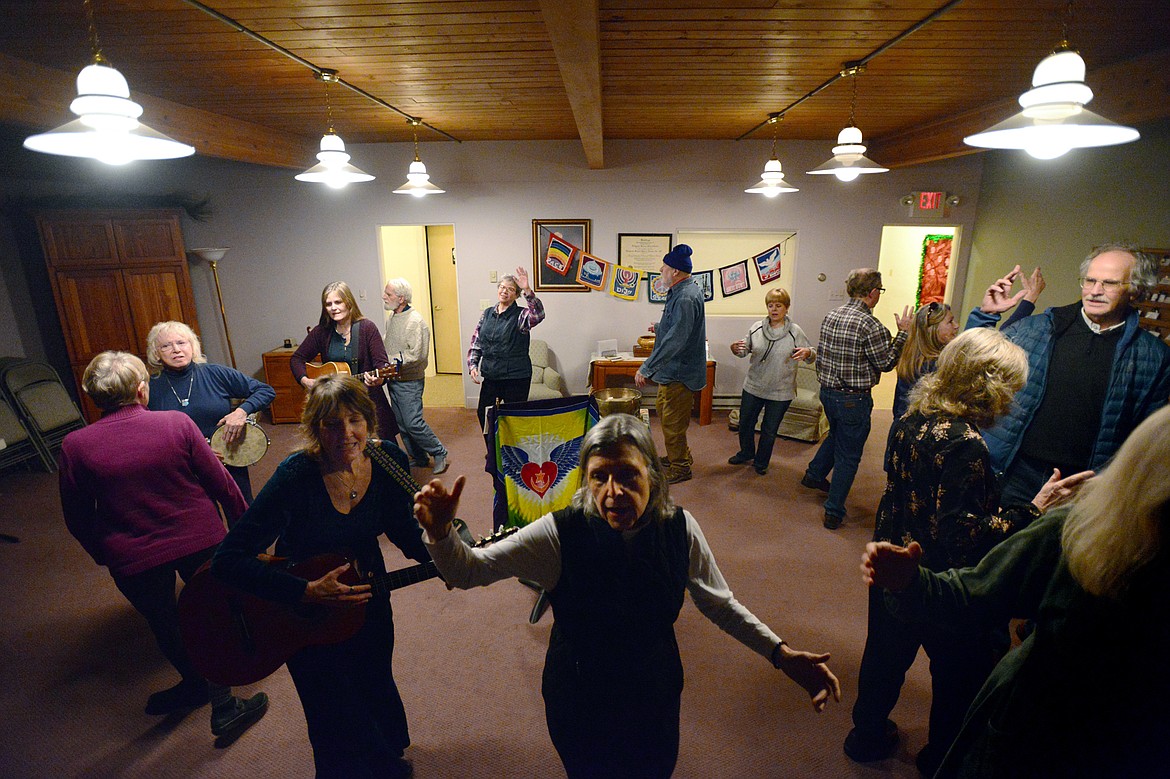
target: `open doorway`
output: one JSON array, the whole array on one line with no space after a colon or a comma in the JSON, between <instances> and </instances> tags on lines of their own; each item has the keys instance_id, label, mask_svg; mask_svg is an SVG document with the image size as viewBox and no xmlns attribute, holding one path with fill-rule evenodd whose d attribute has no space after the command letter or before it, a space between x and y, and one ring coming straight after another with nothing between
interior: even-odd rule
<instances>
[{"instance_id":1,"label":"open doorway","mask_svg":"<svg viewBox=\"0 0 1170 779\"><path fill-rule=\"evenodd\" d=\"M389 278L404 277L413 287L413 307L422 312L431 329L432 339L423 405L463 407L462 362L460 339L457 270L453 225L382 226L378 229L383 285Z\"/></svg>"},{"instance_id":2,"label":"open doorway","mask_svg":"<svg viewBox=\"0 0 1170 779\"><path fill-rule=\"evenodd\" d=\"M914 306L920 292L934 290L930 300L936 299L941 293L943 302L951 304L955 280L962 271L954 263L959 254L960 227L952 225L926 225L898 226L888 225L883 228L878 265L885 291L873 313L881 323L893 333L895 326L895 314L900 315L905 306ZM874 407L878 409L892 409L896 375L894 371L883 373L873 392Z\"/></svg>"}]
</instances>

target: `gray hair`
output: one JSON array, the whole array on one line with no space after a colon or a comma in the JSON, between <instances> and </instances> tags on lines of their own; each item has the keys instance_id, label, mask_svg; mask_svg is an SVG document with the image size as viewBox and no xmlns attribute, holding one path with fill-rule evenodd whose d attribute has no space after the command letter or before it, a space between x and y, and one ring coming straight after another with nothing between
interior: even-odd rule
<instances>
[{"instance_id":1,"label":"gray hair","mask_svg":"<svg viewBox=\"0 0 1170 779\"><path fill-rule=\"evenodd\" d=\"M1102 254L1115 251L1127 253L1134 257L1135 261L1130 276L1130 289L1134 298L1141 299L1152 288L1157 285L1158 264L1155 258L1144 251L1134 243L1125 241L1115 241L1106 243L1093 247L1080 266L1079 273L1082 278L1086 276L1091 261Z\"/></svg>"},{"instance_id":2,"label":"gray hair","mask_svg":"<svg viewBox=\"0 0 1170 779\"><path fill-rule=\"evenodd\" d=\"M404 278L398 278L390 279L387 284L396 296L400 298L409 306L412 302L412 288L409 282Z\"/></svg>"},{"instance_id":3,"label":"gray hair","mask_svg":"<svg viewBox=\"0 0 1170 779\"><path fill-rule=\"evenodd\" d=\"M521 288L517 277L512 274L503 274L500 278L500 283L506 282L511 283L519 296Z\"/></svg>"},{"instance_id":4,"label":"gray hair","mask_svg":"<svg viewBox=\"0 0 1170 779\"><path fill-rule=\"evenodd\" d=\"M585 478L588 461L595 455L613 455L625 444L629 444L639 451L647 467L650 478L650 497L644 514L655 521L665 521L674 513L675 507L669 495L668 482L648 427L639 418L623 413L615 413L604 417L587 432L582 443L579 461L582 473L582 485L573 496L571 505L591 516L599 516L597 509Z\"/></svg>"},{"instance_id":5,"label":"gray hair","mask_svg":"<svg viewBox=\"0 0 1170 779\"><path fill-rule=\"evenodd\" d=\"M207 363L206 357L202 353L200 338L191 327L180 321L164 321L155 324L148 333L146 341L146 361L150 374L157 376L162 372L164 366L161 359L158 342L164 333L172 332L191 342L193 353L192 363Z\"/></svg>"},{"instance_id":6,"label":"gray hair","mask_svg":"<svg viewBox=\"0 0 1170 779\"><path fill-rule=\"evenodd\" d=\"M145 365L137 356L126 352L114 351L104 351L95 356L85 369L82 379L82 388L95 404L104 411L109 411L138 402L137 392L139 385L149 380Z\"/></svg>"}]
</instances>

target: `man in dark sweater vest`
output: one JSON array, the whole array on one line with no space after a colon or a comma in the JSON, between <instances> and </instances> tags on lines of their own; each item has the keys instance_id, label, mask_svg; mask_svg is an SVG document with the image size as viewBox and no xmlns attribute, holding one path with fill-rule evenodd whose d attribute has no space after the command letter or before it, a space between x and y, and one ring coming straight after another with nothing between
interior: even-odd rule
<instances>
[{"instance_id":1,"label":"man in dark sweater vest","mask_svg":"<svg viewBox=\"0 0 1170 779\"><path fill-rule=\"evenodd\" d=\"M1000 505L1029 502L1056 468L1064 477L1086 469L1098 470L1112 457L1128 435L1145 417L1166 403L1170 390L1170 347L1138 326L1138 313L1131 304L1157 282L1155 261L1133 245L1107 244L1095 248L1081 265L1081 301L1021 320L1004 332L1029 354L1028 384L1017 394L1011 413L984 433L996 468L1004 474ZM991 286L980 309L972 312L967 326L991 326L1017 299L1010 296L1010 281L1002 279Z\"/></svg>"}]
</instances>

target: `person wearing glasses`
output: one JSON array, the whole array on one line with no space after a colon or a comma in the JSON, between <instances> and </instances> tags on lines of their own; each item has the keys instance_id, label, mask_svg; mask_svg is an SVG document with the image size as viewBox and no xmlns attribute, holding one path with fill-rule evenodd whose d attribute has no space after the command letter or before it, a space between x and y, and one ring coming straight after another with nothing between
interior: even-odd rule
<instances>
[{"instance_id":1,"label":"person wearing glasses","mask_svg":"<svg viewBox=\"0 0 1170 779\"><path fill-rule=\"evenodd\" d=\"M1133 243L1109 243L1095 247L1080 265L1081 300L1070 305L1049 308L1042 314L1023 319L1003 331L1028 354L1029 374L1027 384L1017 393L1010 412L984 432L996 471L1003 474L1002 499L1004 503L1028 501L1057 469L1062 475L1101 468L1109 461L1134 428L1165 403L1170 395L1170 346L1138 326L1139 314L1132 304L1156 283L1156 262ZM993 327L1002 312L1014 305L1010 279L1004 276L988 289L980 308L970 313L967 326Z\"/></svg>"},{"instance_id":2,"label":"person wearing glasses","mask_svg":"<svg viewBox=\"0 0 1170 779\"><path fill-rule=\"evenodd\" d=\"M206 362L198 335L185 322L165 321L152 326L146 340L147 367L151 373L149 407L152 411L174 410L185 414L195 422L204 438L209 439L220 425L225 426L224 443L229 446L241 436L249 415L267 408L276 396L272 387L233 368ZM225 465L249 505L254 499L247 467ZM233 409L232 399L241 399L241 403Z\"/></svg>"},{"instance_id":3,"label":"person wearing glasses","mask_svg":"<svg viewBox=\"0 0 1170 779\"><path fill-rule=\"evenodd\" d=\"M898 333L891 338L890 333L871 313L884 291L880 273L870 267L852 270L845 283L849 301L828 313L822 322L816 363L822 403L830 426L829 433L810 462L800 483L804 487L825 492L823 527L830 530L839 529L845 518L845 501L853 483L870 430L873 405L871 390L878 382L881 374L894 368L905 345L913 317L908 306L900 316L894 315ZM831 484L827 478L830 472L834 475Z\"/></svg>"}]
</instances>

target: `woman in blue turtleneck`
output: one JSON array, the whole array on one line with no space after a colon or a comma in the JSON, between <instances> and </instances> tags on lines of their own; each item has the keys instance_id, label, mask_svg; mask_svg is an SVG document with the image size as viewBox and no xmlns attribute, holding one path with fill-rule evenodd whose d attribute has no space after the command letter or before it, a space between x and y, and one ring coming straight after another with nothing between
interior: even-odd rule
<instances>
[{"instance_id":1,"label":"woman in blue turtleneck","mask_svg":"<svg viewBox=\"0 0 1170 779\"><path fill-rule=\"evenodd\" d=\"M147 336L147 363L151 372L149 409L154 410L177 410L189 416L207 439L221 424L226 426L224 441L229 444L242 433L248 415L266 408L276 396L272 387L229 367L208 363L202 353L199 338L187 324L175 321L156 323ZM247 467L225 466L250 505L253 498ZM231 400L242 399L242 403L233 410Z\"/></svg>"}]
</instances>

